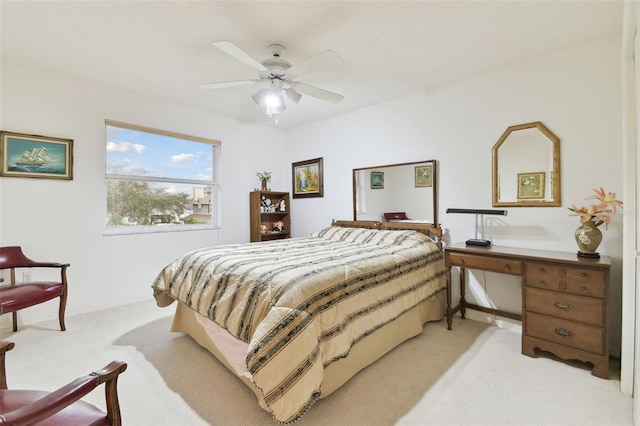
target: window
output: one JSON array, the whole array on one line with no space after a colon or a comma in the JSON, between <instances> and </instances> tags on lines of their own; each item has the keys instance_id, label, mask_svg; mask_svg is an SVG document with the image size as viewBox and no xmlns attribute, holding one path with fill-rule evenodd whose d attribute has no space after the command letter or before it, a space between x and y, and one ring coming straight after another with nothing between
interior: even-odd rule
<instances>
[{"instance_id":1,"label":"window","mask_svg":"<svg viewBox=\"0 0 640 426\"><path fill-rule=\"evenodd\" d=\"M218 211L218 193L216 180L220 142L212 140L147 128L106 120L106 172L107 196L106 234L114 234L202 229L219 228Z\"/></svg>"}]
</instances>

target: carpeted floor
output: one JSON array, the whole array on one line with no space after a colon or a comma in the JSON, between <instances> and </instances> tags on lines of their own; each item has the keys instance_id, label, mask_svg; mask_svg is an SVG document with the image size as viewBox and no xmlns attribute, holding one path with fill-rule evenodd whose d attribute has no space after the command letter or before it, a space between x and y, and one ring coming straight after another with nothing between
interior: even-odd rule
<instances>
[{"instance_id":1,"label":"carpeted floor","mask_svg":"<svg viewBox=\"0 0 640 426\"><path fill-rule=\"evenodd\" d=\"M474 321L455 318L453 331L446 330L446 321L427 324L422 334L406 342L360 373L333 394L318 401L295 425L620 425L632 425L632 399L620 393L616 369L612 367L612 380L604 380L593 377L585 366L555 360L550 357L530 358L520 354L520 333ZM54 389L115 359L125 360L130 365L119 381L119 392L124 425L277 425L268 412L259 408L253 393L209 354L186 335L169 332L173 307L160 309L150 300L109 310L68 317L66 332L57 331L57 321L25 325L16 333L3 332L2 339L16 342L16 348L8 354L7 371L10 388ZM94 392L86 399L102 407L104 397L103 392Z\"/></svg>"}]
</instances>

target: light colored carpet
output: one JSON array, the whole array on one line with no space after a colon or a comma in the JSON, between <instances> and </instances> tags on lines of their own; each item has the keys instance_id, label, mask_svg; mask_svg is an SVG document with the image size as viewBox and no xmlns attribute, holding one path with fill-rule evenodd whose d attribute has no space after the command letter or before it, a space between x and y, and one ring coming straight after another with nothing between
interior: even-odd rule
<instances>
[{"instance_id":1,"label":"light colored carpet","mask_svg":"<svg viewBox=\"0 0 640 426\"><path fill-rule=\"evenodd\" d=\"M632 425L632 399L620 393L615 367L610 380L597 379L582 365L576 366L547 357L530 358L520 354L520 333L474 321L455 318L453 331L446 330L446 321L428 324L421 335L406 342L357 375L335 393L317 402L295 425ZM2 339L16 342L16 348L8 354L7 372L10 388L54 389L115 359L125 360L130 365L118 382L124 425L277 425L268 413L259 408L253 393L209 354L186 335L169 332L173 307L160 309L150 300L108 310L67 318L67 332L57 331L57 321L25 325L16 333L3 332ZM102 407L104 397L102 392L93 392L87 400Z\"/></svg>"}]
</instances>

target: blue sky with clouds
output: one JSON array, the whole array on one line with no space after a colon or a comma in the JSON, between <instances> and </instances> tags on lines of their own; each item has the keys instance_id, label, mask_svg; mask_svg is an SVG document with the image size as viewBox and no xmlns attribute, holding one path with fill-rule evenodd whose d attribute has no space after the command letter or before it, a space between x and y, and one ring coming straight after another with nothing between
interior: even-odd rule
<instances>
[{"instance_id":1,"label":"blue sky with clouds","mask_svg":"<svg viewBox=\"0 0 640 426\"><path fill-rule=\"evenodd\" d=\"M135 130L111 126L107 126L107 169L108 173L114 172L114 167L124 167L124 174L143 174L147 176L202 180L212 180L212 165L213 145Z\"/></svg>"}]
</instances>

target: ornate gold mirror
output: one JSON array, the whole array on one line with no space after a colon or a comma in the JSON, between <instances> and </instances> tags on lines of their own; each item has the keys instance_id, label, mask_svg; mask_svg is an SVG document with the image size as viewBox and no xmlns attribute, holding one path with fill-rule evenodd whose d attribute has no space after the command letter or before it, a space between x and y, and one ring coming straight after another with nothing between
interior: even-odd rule
<instances>
[{"instance_id":1,"label":"ornate gold mirror","mask_svg":"<svg viewBox=\"0 0 640 426\"><path fill-rule=\"evenodd\" d=\"M561 205L560 192L560 140L547 128L540 121L508 127L492 149L492 176L493 196L492 203L494 207L557 207Z\"/></svg>"},{"instance_id":2,"label":"ornate gold mirror","mask_svg":"<svg viewBox=\"0 0 640 426\"><path fill-rule=\"evenodd\" d=\"M430 223L438 225L437 188L437 160L428 160L417 162L391 164L353 169L353 208L354 220L369 220L376 221L395 220L406 220Z\"/></svg>"}]
</instances>

